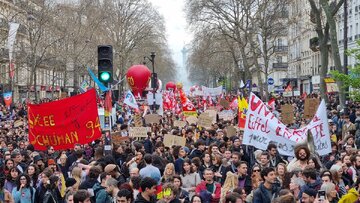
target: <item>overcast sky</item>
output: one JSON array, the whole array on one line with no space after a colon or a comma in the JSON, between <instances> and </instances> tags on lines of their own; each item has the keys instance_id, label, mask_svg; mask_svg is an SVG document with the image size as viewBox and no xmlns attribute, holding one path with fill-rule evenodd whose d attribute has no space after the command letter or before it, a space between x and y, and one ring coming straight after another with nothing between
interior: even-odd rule
<instances>
[{"instance_id":1,"label":"overcast sky","mask_svg":"<svg viewBox=\"0 0 360 203\"><path fill-rule=\"evenodd\" d=\"M167 33L166 34L169 46L172 52L174 61L180 66L182 66L182 58L181 49L187 44L191 41L192 37L190 33L187 29L185 14L183 10L184 6L185 0L149 0L159 12L162 16L163 15L165 20Z\"/></svg>"}]
</instances>

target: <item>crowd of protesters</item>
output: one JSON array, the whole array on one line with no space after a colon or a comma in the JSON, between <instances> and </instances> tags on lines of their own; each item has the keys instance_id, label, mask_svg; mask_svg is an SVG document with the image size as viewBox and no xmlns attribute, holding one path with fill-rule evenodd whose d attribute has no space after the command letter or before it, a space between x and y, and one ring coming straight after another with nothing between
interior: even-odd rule
<instances>
[{"instance_id":1,"label":"crowd of protesters","mask_svg":"<svg viewBox=\"0 0 360 203\"><path fill-rule=\"evenodd\" d=\"M242 144L243 133L239 128L234 136L227 136L226 126L237 125L236 117L233 121L217 120L210 129L201 128L193 124L181 128L173 126L175 120L182 119L182 115L165 112L159 124L151 124L151 131L145 139L130 138L119 144L114 144L110 153L104 151L104 138L84 145L75 144L74 149L55 151L53 146L48 146L46 151L36 151L28 141L27 114L25 105L16 105L10 109L1 106L0 117L0 202L43 203L99 202L103 203L118 202L153 203L157 202L176 203L213 203L217 202L236 203L253 203L292 202L311 203L315 202L344 203L360 202L360 149L360 103L348 102L346 109L341 108L334 97L330 97L330 101L327 106L332 146L332 153L320 158L305 145L300 145L295 148L293 158L279 155L275 144L270 143L265 151ZM278 97L272 112L281 118L281 104L293 104L295 121L289 128L300 128L310 121L303 118L304 100L298 97L288 98ZM128 130L133 124L135 112L126 106L118 109L116 124L112 131L120 131L122 136L128 136ZM165 134L179 135L186 138L186 146L165 146L163 140Z\"/></svg>"}]
</instances>

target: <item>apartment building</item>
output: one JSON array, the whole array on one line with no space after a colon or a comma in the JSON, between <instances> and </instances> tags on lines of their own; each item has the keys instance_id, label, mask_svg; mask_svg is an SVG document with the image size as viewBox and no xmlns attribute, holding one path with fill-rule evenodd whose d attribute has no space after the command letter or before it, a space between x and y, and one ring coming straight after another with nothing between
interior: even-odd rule
<instances>
[{"instance_id":1,"label":"apartment building","mask_svg":"<svg viewBox=\"0 0 360 203\"><path fill-rule=\"evenodd\" d=\"M289 10L289 33L288 37L289 49L289 53L288 57L289 61L289 67L287 77L282 80L288 82L290 81L295 90L297 90L303 93L320 92L320 75L319 77L321 62L320 51L316 48L317 34L314 29L314 24L311 20L310 15L311 8L308 1L299 0L295 0L290 3ZM329 67L333 67L333 61L329 53Z\"/></svg>"},{"instance_id":2,"label":"apartment building","mask_svg":"<svg viewBox=\"0 0 360 203\"><path fill-rule=\"evenodd\" d=\"M360 39L360 6L360 1L358 0L347 0L348 8L347 26L348 36L348 49L353 49L357 47L356 41ZM344 10L343 6L339 11L337 16L337 20L338 30L337 28L338 39L339 49L342 63L343 65L344 51ZM348 59L348 64L350 67L355 65L357 63L354 57L349 56Z\"/></svg>"}]
</instances>

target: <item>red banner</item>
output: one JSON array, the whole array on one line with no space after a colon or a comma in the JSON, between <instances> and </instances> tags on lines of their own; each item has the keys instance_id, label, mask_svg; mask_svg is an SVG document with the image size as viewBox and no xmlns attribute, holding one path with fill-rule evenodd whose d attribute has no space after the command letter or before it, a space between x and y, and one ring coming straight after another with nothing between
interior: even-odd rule
<instances>
[{"instance_id":1,"label":"red banner","mask_svg":"<svg viewBox=\"0 0 360 203\"><path fill-rule=\"evenodd\" d=\"M55 150L70 149L77 143L82 144L88 143L101 137L101 129L98 114L95 89L91 89L85 93L61 100L52 102L35 105L33 104L28 104L29 137L30 144L33 144L36 150L46 150L46 146L53 146Z\"/></svg>"}]
</instances>

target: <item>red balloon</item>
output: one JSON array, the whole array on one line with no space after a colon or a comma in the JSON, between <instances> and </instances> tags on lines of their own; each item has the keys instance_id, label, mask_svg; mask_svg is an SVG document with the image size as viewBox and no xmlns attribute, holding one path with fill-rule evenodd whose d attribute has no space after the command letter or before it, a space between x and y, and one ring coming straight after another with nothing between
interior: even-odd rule
<instances>
[{"instance_id":1,"label":"red balloon","mask_svg":"<svg viewBox=\"0 0 360 203\"><path fill-rule=\"evenodd\" d=\"M142 65L133 65L133 66L129 68L126 75L128 84L129 84L134 95L134 96L141 95L142 95L142 93L148 85L151 77L151 73L149 69L146 66Z\"/></svg>"},{"instance_id":2,"label":"red balloon","mask_svg":"<svg viewBox=\"0 0 360 203\"><path fill-rule=\"evenodd\" d=\"M174 82L170 81L166 84L166 90L172 90L172 91L176 90L176 84Z\"/></svg>"}]
</instances>

